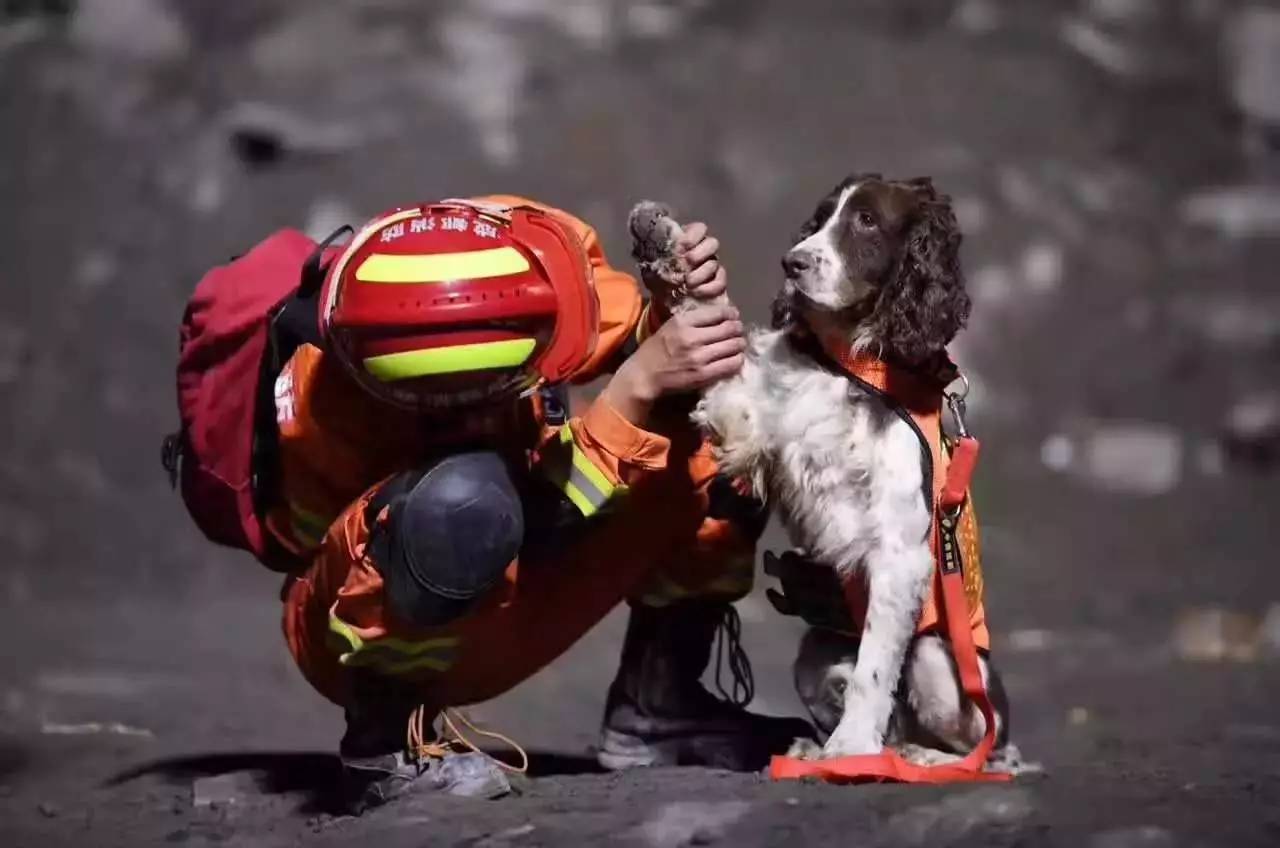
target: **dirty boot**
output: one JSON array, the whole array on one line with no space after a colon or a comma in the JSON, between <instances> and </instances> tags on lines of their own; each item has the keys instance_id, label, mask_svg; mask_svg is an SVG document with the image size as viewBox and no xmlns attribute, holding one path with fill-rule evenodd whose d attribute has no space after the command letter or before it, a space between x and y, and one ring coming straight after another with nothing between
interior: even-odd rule
<instances>
[{"instance_id":1,"label":"dirty boot","mask_svg":"<svg viewBox=\"0 0 1280 848\"><path fill-rule=\"evenodd\" d=\"M612 770L658 765L702 765L741 771L763 769L772 754L785 752L796 737L813 737L812 727L802 719L765 717L744 710L754 693L750 666L739 642L740 620L730 603L706 601L685 601L660 608L632 605L619 672L609 690L597 758L602 767ZM720 633L717 654L717 687L721 663L727 663L733 679L732 695L722 690L719 698L704 689L700 682Z\"/></svg>"},{"instance_id":2,"label":"dirty boot","mask_svg":"<svg viewBox=\"0 0 1280 848\"><path fill-rule=\"evenodd\" d=\"M510 784L503 770L490 756L474 751L457 750L440 742L419 743L422 736L434 740L433 715L425 715L394 699L382 700L365 699L346 711L347 729L338 748L343 770L344 796L352 813L359 814L367 808L381 805L409 791L438 791L466 797L497 798L510 792ZM415 735L410 729L411 721L418 731Z\"/></svg>"}]
</instances>

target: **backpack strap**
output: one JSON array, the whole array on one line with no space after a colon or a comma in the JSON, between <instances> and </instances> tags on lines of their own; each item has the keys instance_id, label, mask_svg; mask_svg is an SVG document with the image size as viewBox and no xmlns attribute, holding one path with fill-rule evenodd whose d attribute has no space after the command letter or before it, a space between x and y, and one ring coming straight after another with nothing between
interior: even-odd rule
<instances>
[{"instance_id":1,"label":"backpack strap","mask_svg":"<svg viewBox=\"0 0 1280 848\"><path fill-rule=\"evenodd\" d=\"M348 225L342 225L319 243L305 261L300 271L298 287L294 294L283 302L269 319L267 351L262 360L257 386L253 443L253 487L255 507L262 514L279 501L279 437L276 420L275 397L275 383L285 365L301 345L309 343L323 348L318 319L320 289L332 258L331 246L340 238L355 231Z\"/></svg>"}]
</instances>

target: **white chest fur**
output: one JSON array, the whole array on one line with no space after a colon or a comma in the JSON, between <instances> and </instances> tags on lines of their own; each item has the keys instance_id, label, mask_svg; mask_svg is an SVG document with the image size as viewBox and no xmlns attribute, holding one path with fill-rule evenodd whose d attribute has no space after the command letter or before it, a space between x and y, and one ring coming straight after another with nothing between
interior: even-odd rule
<instances>
[{"instance_id":1,"label":"white chest fur","mask_svg":"<svg viewBox=\"0 0 1280 848\"><path fill-rule=\"evenodd\" d=\"M748 476L759 493L765 493L787 527L792 543L816 559L836 565L843 573L859 567L872 547L918 544L928 533L929 518L922 494L923 471L921 447L911 427L893 413L881 398L861 390L846 377L815 365L812 359L794 349L778 331L758 331L752 334L749 360L739 377L711 388L698 410L703 422L718 434L726 472Z\"/></svg>"}]
</instances>

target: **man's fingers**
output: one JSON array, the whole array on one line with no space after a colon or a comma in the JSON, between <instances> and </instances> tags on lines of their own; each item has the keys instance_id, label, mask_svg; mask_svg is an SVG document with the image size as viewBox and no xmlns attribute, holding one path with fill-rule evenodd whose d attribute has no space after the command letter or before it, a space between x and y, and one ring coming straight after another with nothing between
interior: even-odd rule
<instances>
[{"instance_id":1,"label":"man's fingers","mask_svg":"<svg viewBox=\"0 0 1280 848\"><path fill-rule=\"evenodd\" d=\"M691 274L688 284L688 290L690 295L697 299L708 300L723 294L727 289L727 274L724 268L714 261L702 267L709 267L714 266L714 272L706 282L698 283L693 282L693 274Z\"/></svg>"},{"instance_id":2,"label":"man's fingers","mask_svg":"<svg viewBox=\"0 0 1280 848\"><path fill-rule=\"evenodd\" d=\"M677 252L683 254L703 240L706 236L708 231L707 225L702 222L693 222L684 226L681 236L677 239L676 246Z\"/></svg>"},{"instance_id":3,"label":"man's fingers","mask_svg":"<svg viewBox=\"0 0 1280 848\"><path fill-rule=\"evenodd\" d=\"M717 260L711 259L696 267L686 275L685 282L690 291L710 281L715 275L721 266Z\"/></svg>"},{"instance_id":4,"label":"man's fingers","mask_svg":"<svg viewBox=\"0 0 1280 848\"><path fill-rule=\"evenodd\" d=\"M728 321L736 321L741 317L736 307L726 303L720 304L701 304L686 312L682 313L679 317L691 327L710 327Z\"/></svg>"},{"instance_id":5,"label":"man's fingers","mask_svg":"<svg viewBox=\"0 0 1280 848\"><path fill-rule=\"evenodd\" d=\"M745 354L738 354L714 362L701 369L702 380L699 387L703 387L735 375L740 371L745 362Z\"/></svg>"},{"instance_id":6,"label":"man's fingers","mask_svg":"<svg viewBox=\"0 0 1280 848\"><path fill-rule=\"evenodd\" d=\"M695 269L700 265L706 262L716 255L720 247L720 241L714 237L708 237L687 249L684 256L688 266Z\"/></svg>"},{"instance_id":7,"label":"man's fingers","mask_svg":"<svg viewBox=\"0 0 1280 848\"><path fill-rule=\"evenodd\" d=\"M697 328L691 331L689 338L692 344L700 346L707 345L734 338L743 338L745 328L741 320L731 319L709 327Z\"/></svg>"},{"instance_id":8,"label":"man's fingers","mask_svg":"<svg viewBox=\"0 0 1280 848\"><path fill-rule=\"evenodd\" d=\"M736 336L701 346L694 355L695 360L706 366L725 359L738 356L746 350L746 340L740 336Z\"/></svg>"}]
</instances>

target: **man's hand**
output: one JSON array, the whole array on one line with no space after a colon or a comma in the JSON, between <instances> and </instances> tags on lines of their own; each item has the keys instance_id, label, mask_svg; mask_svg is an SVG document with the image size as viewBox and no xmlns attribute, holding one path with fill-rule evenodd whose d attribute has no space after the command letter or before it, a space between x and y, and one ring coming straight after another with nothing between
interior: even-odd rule
<instances>
[{"instance_id":1,"label":"man's hand","mask_svg":"<svg viewBox=\"0 0 1280 848\"><path fill-rule=\"evenodd\" d=\"M663 395L695 391L736 374L742 368L746 347L744 329L738 310L727 303L701 305L670 318L622 364L602 394L619 413L638 426L643 424L655 400ZM713 283L717 272L713 269L703 286Z\"/></svg>"},{"instance_id":2,"label":"man's hand","mask_svg":"<svg viewBox=\"0 0 1280 848\"><path fill-rule=\"evenodd\" d=\"M664 266L654 265L642 266L642 279L656 302L665 306L671 302L673 289L681 288L696 300L711 300L726 293L728 276L716 256L720 246L718 239L710 235L706 223L694 222L685 227L675 242L674 263L668 263ZM673 272L678 278L672 279Z\"/></svg>"},{"instance_id":3,"label":"man's hand","mask_svg":"<svg viewBox=\"0 0 1280 848\"><path fill-rule=\"evenodd\" d=\"M727 290L727 273L716 257L720 246L718 239L710 235L707 225L696 221L685 228L681 238L677 240L677 256L681 257L688 268L685 279L685 286L690 296L699 300L710 300L724 294Z\"/></svg>"}]
</instances>

